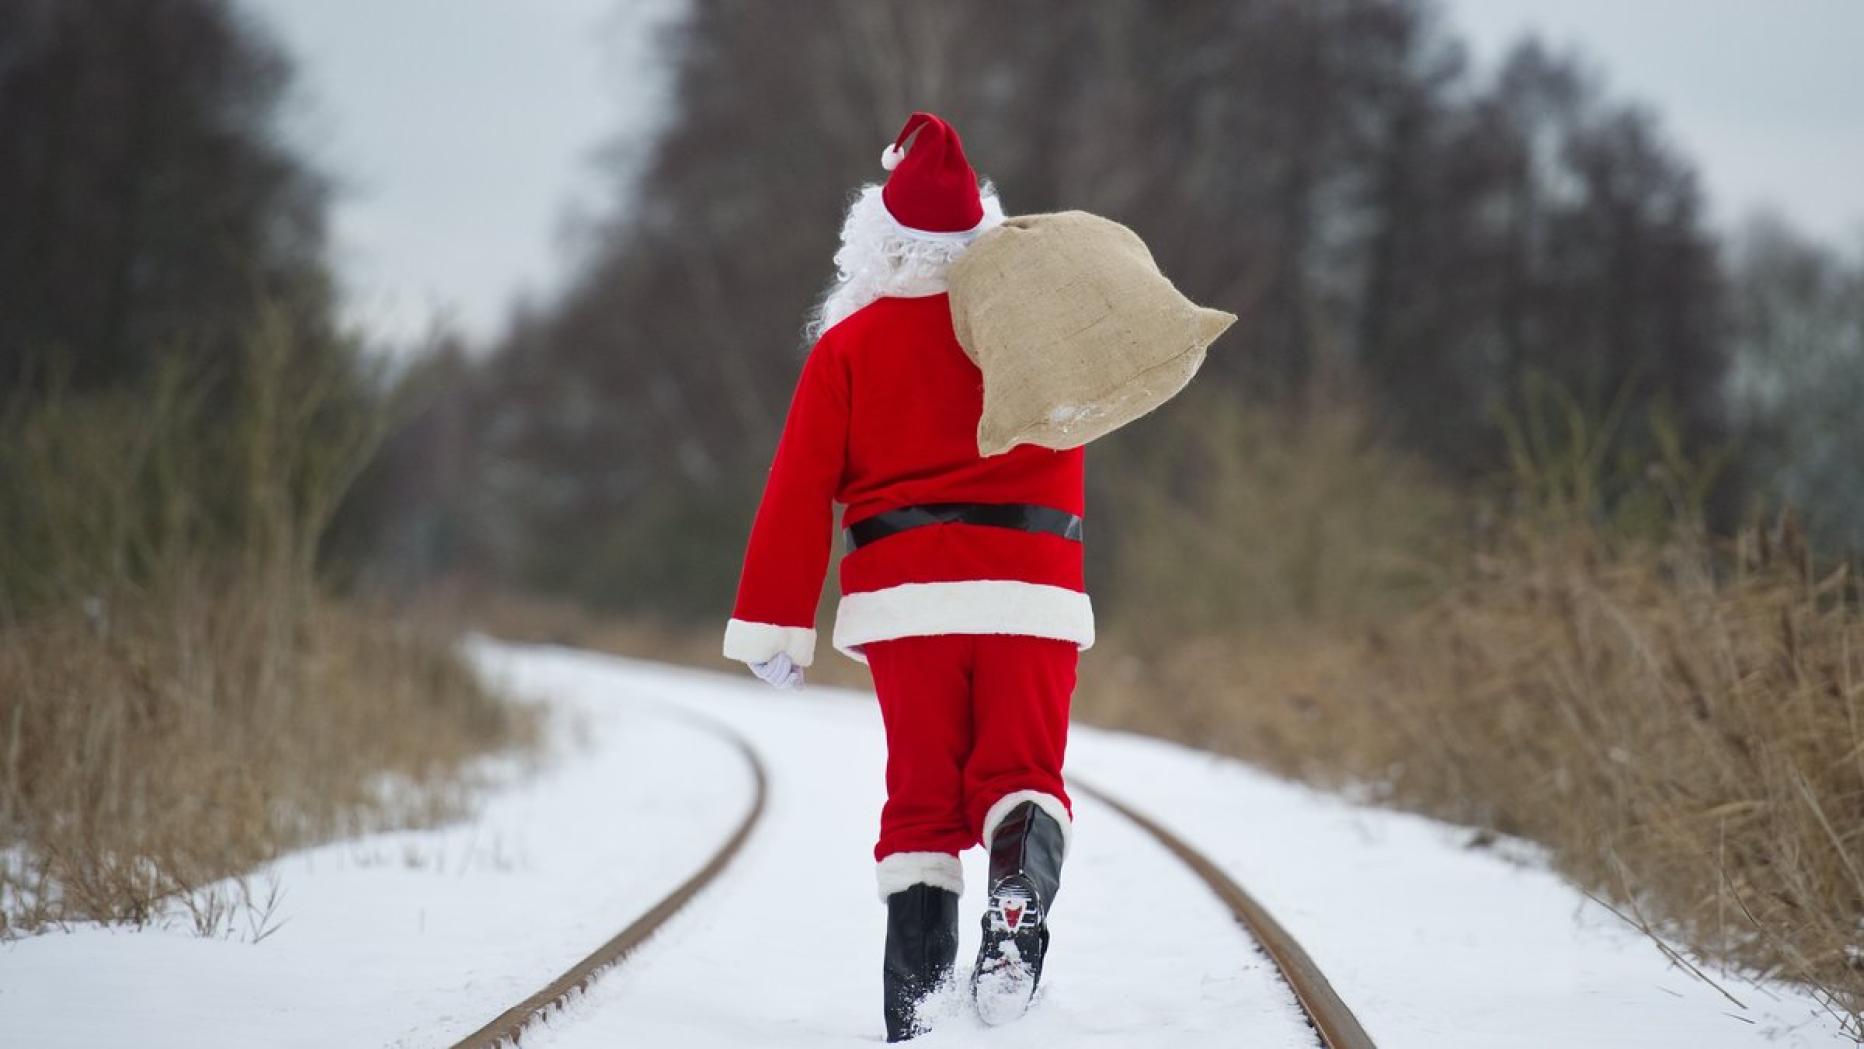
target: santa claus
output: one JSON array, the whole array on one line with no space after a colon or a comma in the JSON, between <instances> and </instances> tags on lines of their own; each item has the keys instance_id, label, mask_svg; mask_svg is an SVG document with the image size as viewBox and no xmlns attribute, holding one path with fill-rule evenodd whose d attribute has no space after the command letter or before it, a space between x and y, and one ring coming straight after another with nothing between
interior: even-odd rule
<instances>
[{"instance_id":1,"label":"santa claus","mask_svg":"<svg viewBox=\"0 0 1864 1049\"><path fill-rule=\"evenodd\" d=\"M833 544L833 503L843 504L845 546L833 647L870 667L884 722L888 751L885 800L875 852L879 889L890 913L882 981L889 1041L919 1033L918 1005L954 972L962 851L981 842L990 855L983 941L970 984L981 1016L994 1024L1022 1014L1036 989L1048 943L1048 920L1071 832L1071 807L1061 777L1078 652L1094 641L1093 614L1082 578L1083 451L1020 446L986 459L977 450L982 378L955 338L944 274L975 238L1004 220L996 194L979 183L954 129L935 115L915 112L881 158L889 178L858 193L843 225L835 282L810 327L815 342L805 361L752 530L723 652L777 687L795 687L815 656L814 616Z\"/></svg>"}]
</instances>

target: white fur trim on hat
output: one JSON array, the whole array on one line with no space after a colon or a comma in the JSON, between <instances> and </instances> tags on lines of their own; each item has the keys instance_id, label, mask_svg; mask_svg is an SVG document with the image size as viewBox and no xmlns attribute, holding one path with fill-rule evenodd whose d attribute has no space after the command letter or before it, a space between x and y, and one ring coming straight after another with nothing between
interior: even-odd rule
<instances>
[{"instance_id":1,"label":"white fur trim on hat","mask_svg":"<svg viewBox=\"0 0 1864 1049\"><path fill-rule=\"evenodd\" d=\"M1059 799L1048 793L1029 790L1019 790L1003 796L988 809L983 824L981 838L986 850L990 849L996 830L1015 808L1025 802L1032 802L1058 822L1062 830L1064 859L1071 846L1072 832L1072 821L1068 810Z\"/></svg>"},{"instance_id":2,"label":"white fur trim on hat","mask_svg":"<svg viewBox=\"0 0 1864 1049\"><path fill-rule=\"evenodd\" d=\"M728 621L722 651L725 658L750 663L761 663L785 652L797 667L811 666L816 643L816 631L810 628L792 627L746 621L733 618Z\"/></svg>"},{"instance_id":3,"label":"white fur trim on hat","mask_svg":"<svg viewBox=\"0 0 1864 1049\"><path fill-rule=\"evenodd\" d=\"M881 158L881 166L888 171L894 170L904 158L906 152L894 144L889 144L883 151Z\"/></svg>"},{"instance_id":4,"label":"white fur trim on hat","mask_svg":"<svg viewBox=\"0 0 1864 1049\"><path fill-rule=\"evenodd\" d=\"M1055 586L1012 580L970 580L949 582L904 584L876 591L845 594L839 603L833 635L834 648L864 663L858 647L866 643L906 637L952 634L1013 634L1072 641L1081 649L1090 648L1096 638L1092 605L1086 593Z\"/></svg>"},{"instance_id":5,"label":"white fur trim on hat","mask_svg":"<svg viewBox=\"0 0 1864 1049\"><path fill-rule=\"evenodd\" d=\"M957 855L934 852L904 852L888 855L877 863L877 878L880 897L883 902L890 896L918 884L924 884L962 895L963 889L963 869Z\"/></svg>"},{"instance_id":6,"label":"white fur trim on hat","mask_svg":"<svg viewBox=\"0 0 1864 1049\"><path fill-rule=\"evenodd\" d=\"M889 211L885 213L898 232L911 239L956 241L966 245L980 235L1002 224L1003 216L999 213L993 214L987 205L984 215L976 225L969 230L947 231L922 230L905 224Z\"/></svg>"}]
</instances>

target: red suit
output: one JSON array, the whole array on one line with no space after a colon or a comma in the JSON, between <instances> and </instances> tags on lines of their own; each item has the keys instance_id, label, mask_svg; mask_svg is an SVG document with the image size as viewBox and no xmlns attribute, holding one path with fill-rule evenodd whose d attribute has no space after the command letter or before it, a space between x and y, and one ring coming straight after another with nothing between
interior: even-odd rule
<instances>
[{"instance_id":1,"label":"red suit","mask_svg":"<svg viewBox=\"0 0 1864 1049\"><path fill-rule=\"evenodd\" d=\"M968 522L917 526L862 545L842 559L834 647L871 666L888 732L888 798L877 848L883 895L919 881L951 888L960 878L954 853L985 839L1014 801L1034 800L1069 825L1061 768L1077 650L1092 644L1095 624L1084 586L1081 542L1059 534ZM1083 453L1023 446L987 459L978 455L976 429L982 406L982 377L954 337L947 296L881 297L825 331L806 359L753 527L724 653L734 659L759 663L781 652L803 667L813 661L815 611L834 541L833 502L845 504L844 524L852 526L885 511L929 504L1030 504L1080 516L1084 510Z\"/></svg>"}]
</instances>

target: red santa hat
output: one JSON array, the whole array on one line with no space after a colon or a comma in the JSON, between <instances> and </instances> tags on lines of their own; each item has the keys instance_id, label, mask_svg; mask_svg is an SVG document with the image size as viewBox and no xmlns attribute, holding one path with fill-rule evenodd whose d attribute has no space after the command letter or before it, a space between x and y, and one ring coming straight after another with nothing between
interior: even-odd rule
<instances>
[{"instance_id":1,"label":"red santa hat","mask_svg":"<svg viewBox=\"0 0 1864 1049\"><path fill-rule=\"evenodd\" d=\"M977 178L964 153L959 136L951 126L936 115L918 111L908 119L894 142L882 152L882 166L891 173L881 193L885 206L892 218L909 232L935 235L968 233L977 229L984 219Z\"/></svg>"}]
</instances>

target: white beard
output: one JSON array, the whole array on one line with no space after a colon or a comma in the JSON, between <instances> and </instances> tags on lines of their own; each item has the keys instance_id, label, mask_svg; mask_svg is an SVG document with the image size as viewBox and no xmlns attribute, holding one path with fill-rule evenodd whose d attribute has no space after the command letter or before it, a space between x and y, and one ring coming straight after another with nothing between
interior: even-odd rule
<instances>
[{"instance_id":1,"label":"white beard","mask_svg":"<svg viewBox=\"0 0 1864 1049\"><path fill-rule=\"evenodd\" d=\"M885 208L879 185L863 186L849 209L841 231L841 245L834 258L838 274L804 329L811 343L832 326L881 297L921 297L945 292L947 268L967 249L975 236L1003 222L1003 208L993 188L986 184L980 188L984 217L975 230L959 234L917 234L900 225Z\"/></svg>"}]
</instances>

